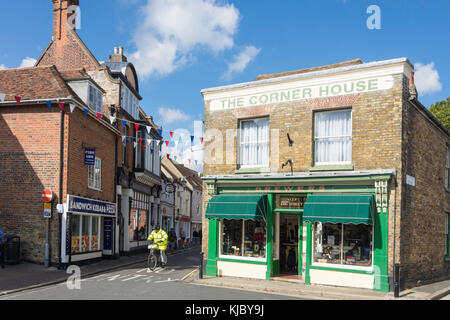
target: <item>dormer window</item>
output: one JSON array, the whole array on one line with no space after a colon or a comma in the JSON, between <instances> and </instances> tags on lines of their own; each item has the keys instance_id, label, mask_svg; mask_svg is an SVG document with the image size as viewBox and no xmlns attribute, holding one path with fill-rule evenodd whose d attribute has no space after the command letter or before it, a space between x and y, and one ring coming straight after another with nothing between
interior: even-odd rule
<instances>
[{"instance_id":1,"label":"dormer window","mask_svg":"<svg viewBox=\"0 0 450 320\"><path fill-rule=\"evenodd\" d=\"M88 106L95 112L102 113L102 111L103 97L101 92L91 84L89 84L89 85Z\"/></svg>"}]
</instances>

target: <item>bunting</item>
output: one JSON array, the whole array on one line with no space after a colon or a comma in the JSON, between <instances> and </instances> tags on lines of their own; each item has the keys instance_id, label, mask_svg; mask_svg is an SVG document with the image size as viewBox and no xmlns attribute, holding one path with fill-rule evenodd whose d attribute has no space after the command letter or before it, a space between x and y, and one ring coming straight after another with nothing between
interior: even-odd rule
<instances>
[{"instance_id":1,"label":"bunting","mask_svg":"<svg viewBox=\"0 0 450 320\"><path fill-rule=\"evenodd\" d=\"M60 109L62 112L64 108L64 103L61 102L58 103L60 107Z\"/></svg>"}]
</instances>

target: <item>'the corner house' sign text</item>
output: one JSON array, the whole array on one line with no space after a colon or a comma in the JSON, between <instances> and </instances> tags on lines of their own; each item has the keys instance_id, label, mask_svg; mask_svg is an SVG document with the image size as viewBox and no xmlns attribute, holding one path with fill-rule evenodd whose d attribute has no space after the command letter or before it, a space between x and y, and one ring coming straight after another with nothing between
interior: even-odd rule
<instances>
[{"instance_id":1,"label":"'the corner house' sign text","mask_svg":"<svg viewBox=\"0 0 450 320\"><path fill-rule=\"evenodd\" d=\"M215 99L210 102L210 111L218 111L230 109L243 108L278 103L304 100L309 99L324 98L375 91L392 89L394 80L392 76L379 77L366 79L332 83L319 85L301 87L300 86L272 91L267 91L248 95L236 96L231 98Z\"/></svg>"}]
</instances>

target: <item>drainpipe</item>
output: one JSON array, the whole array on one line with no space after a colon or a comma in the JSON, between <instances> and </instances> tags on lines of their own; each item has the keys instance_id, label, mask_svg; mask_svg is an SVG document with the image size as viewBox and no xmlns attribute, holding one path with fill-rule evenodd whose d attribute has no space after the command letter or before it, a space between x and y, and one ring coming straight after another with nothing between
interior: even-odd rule
<instances>
[{"instance_id":1,"label":"drainpipe","mask_svg":"<svg viewBox=\"0 0 450 320\"><path fill-rule=\"evenodd\" d=\"M63 180L64 158L64 113L61 109L61 113L60 136L60 165L59 190L59 194L58 201L61 208L63 205ZM58 247L59 265L61 268L61 249L62 241L61 243L62 233L62 218L60 214L59 217L59 243Z\"/></svg>"}]
</instances>

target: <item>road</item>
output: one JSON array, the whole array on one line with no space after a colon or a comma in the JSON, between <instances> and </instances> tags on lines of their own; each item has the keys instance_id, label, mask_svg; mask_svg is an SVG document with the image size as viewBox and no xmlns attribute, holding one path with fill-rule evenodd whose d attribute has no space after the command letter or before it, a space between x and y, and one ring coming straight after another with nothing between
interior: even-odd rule
<instances>
[{"instance_id":1,"label":"road","mask_svg":"<svg viewBox=\"0 0 450 320\"><path fill-rule=\"evenodd\" d=\"M19 293L3 296L0 300L294 300L298 298L267 293L249 292L240 290L194 285L179 281L198 267L199 250L192 250L186 252L170 256L166 268L153 271L148 270L145 263L139 263L127 267L85 278L81 274L81 280L78 288L74 287L75 282L70 282L71 288L65 283L59 284Z\"/></svg>"}]
</instances>

